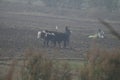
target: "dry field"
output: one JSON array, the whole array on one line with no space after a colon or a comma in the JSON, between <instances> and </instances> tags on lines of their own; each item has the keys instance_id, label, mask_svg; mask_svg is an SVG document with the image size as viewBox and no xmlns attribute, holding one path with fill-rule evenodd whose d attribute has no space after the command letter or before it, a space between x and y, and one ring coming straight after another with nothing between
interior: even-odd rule
<instances>
[{"instance_id":1,"label":"dry field","mask_svg":"<svg viewBox=\"0 0 120 80\"><path fill-rule=\"evenodd\" d=\"M85 18L81 16L69 15L69 16L53 14L51 13L55 13L56 10L49 8L45 7L47 8L42 7L39 9L36 7L32 7L25 5L19 6L21 5L11 5L13 4L6 5L0 4L0 55L1 57L16 56L22 56L24 51L25 50L29 48L32 49L43 50L43 49L47 51L47 52L50 57L61 58L79 58L83 57L83 55L87 53L88 49L94 44L94 45L98 45L101 48L116 48L120 47L120 41L115 38L114 36L109 33L108 29L103 26L97 19L91 18ZM71 31L72 31L70 48L66 49L54 48L46 48L42 46L42 41L38 40L37 37L37 31L45 29L50 30L55 30L55 28L56 24L59 28L59 31L64 31L64 29L66 25L70 26ZM97 32L98 28L101 28L104 32L105 30L105 38L103 39L89 39L88 36L89 34L93 34ZM120 30L120 25L119 21L109 21L114 28L119 32ZM79 14L79 10L74 13ZM72 14L73 10L71 13Z\"/></svg>"}]
</instances>

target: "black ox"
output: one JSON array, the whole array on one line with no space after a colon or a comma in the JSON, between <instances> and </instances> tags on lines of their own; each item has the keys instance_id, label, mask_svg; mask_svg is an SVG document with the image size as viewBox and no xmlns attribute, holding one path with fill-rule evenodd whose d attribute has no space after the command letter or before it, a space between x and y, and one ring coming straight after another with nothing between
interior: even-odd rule
<instances>
[{"instance_id":1,"label":"black ox","mask_svg":"<svg viewBox=\"0 0 120 80\"><path fill-rule=\"evenodd\" d=\"M38 38L42 39L43 41L44 46L49 46L50 42L52 43L54 47L58 44L60 48L62 43L63 45L63 47L67 47L69 44L71 32L68 28L67 26L65 29L65 30L64 34L63 32L51 31L46 30L40 31L38 33Z\"/></svg>"}]
</instances>

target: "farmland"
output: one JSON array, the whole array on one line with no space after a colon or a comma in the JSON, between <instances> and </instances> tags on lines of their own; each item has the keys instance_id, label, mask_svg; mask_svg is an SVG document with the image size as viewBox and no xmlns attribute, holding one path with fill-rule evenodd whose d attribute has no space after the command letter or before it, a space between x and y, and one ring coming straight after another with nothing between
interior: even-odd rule
<instances>
[{"instance_id":1,"label":"farmland","mask_svg":"<svg viewBox=\"0 0 120 80\"><path fill-rule=\"evenodd\" d=\"M25 4L19 5L21 4L12 4L14 3L9 4L5 3L7 4L0 4L0 55L3 56L21 56L23 51L28 48L30 48L43 49L42 42L36 38L37 34L37 31L46 29L49 30L55 30L55 26L57 25L59 29L57 29L61 32L63 32L66 25L70 26L71 32L72 30L70 49L49 48L43 48L46 49L48 52L48 54L51 53L50 56L52 55L55 56L55 55L60 58L62 57L73 58L78 58L80 57L87 52L90 46L95 43L100 47L103 48L116 48L120 46L120 42L114 36L110 34L108 29L103 26L97 19L97 17L92 17L91 19L91 16L85 17L85 15L80 16L79 13L81 14L83 13L77 10L66 10L66 12L65 11L64 15L56 13L57 12L59 11L54 8L45 7L35 6L30 6ZM103 39L95 39L97 40L90 39L89 40L88 35L93 34L97 32L98 28L102 29L105 33L105 38ZM113 26L114 26L115 30L119 32L120 29L119 24L119 20L112 20L112 18L109 16L108 15L105 19L109 18L111 19L107 21ZM63 9L59 12L64 12L65 10ZM57 52L57 56L56 54L54 50L58 50ZM115 17L117 16L113 16L113 19ZM72 14L73 12L73 16Z\"/></svg>"},{"instance_id":2,"label":"farmland","mask_svg":"<svg viewBox=\"0 0 120 80\"><path fill-rule=\"evenodd\" d=\"M97 10L92 9L92 11L88 10L84 11L76 9L72 9L60 8L61 9L51 7L34 5L30 5L23 3L9 3L5 2L7 3L0 3L0 69L0 80L3 74L5 76L7 71L8 73L10 69L8 69L11 64L13 64L14 66L12 59L17 58L21 60L23 60L26 55L27 51L33 54L37 52L38 53L42 54L51 59L54 59L59 61L62 62L68 61L73 68L75 69L81 66L83 62L83 61L80 60L84 60L90 49L93 48L93 54L95 51L94 51L96 48L96 54L97 52L100 53L98 49L109 50L107 51L117 49L119 50L120 46L120 42L116 37L111 34L107 28L98 21L98 17L106 21L111 25L112 25L115 30L119 33L120 31L120 26L119 13L107 13ZM70 46L66 49L61 48L57 47L44 47L42 41L39 39L37 39L37 32L40 30L44 30L44 29L48 30L52 30L54 31L56 26L58 26L58 31L63 32L64 32L64 30L65 26L69 26L72 32L70 40ZM105 33L105 38L101 39L91 39L87 37L91 34L95 34L99 28L103 30ZM21 65L21 61L18 61L18 67L22 66ZM106 51L101 54L105 55ZM19 70L18 68L18 72L17 77L19 74ZM116 53L118 52L116 51L112 51Z\"/></svg>"}]
</instances>

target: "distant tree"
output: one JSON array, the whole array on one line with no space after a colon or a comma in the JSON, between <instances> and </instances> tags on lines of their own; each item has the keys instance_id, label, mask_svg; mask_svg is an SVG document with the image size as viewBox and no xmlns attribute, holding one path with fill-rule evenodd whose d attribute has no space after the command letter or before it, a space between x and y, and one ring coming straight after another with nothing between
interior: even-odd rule
<instances>
[{"instance_id":1,"label":"distant tree","mask_svg":"<svg viewBox=\"0 0 120 80\"><path fill-rule=\"evenodd\" d=\"M68 8L80 8L81 5L84 0L42 0L46 5L51 7L55 7Z\"/></svg>"},{"instance_id":2,"label":"distant tree","mask_svg":"<svg viewBox=\"0 0 120 80\"><path fill-rule=\"evenodd\" d=\"M27 0L28 4L31 5L32 5L32 0Z\"/></svg>"},{"instance_id":3,"label":"distant tree","mask_svg":"<svg viewBox=\"0 0 120 80\"><path fill-rule=\"evenodd\" d=\"M81 9L81 6L84 2L84 0L76 0L76 4L78 9Z\"/></svg>"},{"instance_id":4,"label":"distant tree","mask_svg":"<svg viewBox=\"0 0 120 80\"><path fill-rule=\"evenodd\" d=\"M42 0L47 6L52 7L68 8L71 8L80 9L82 4L86 2L88 3L84 6L95 7L103 7L109 10L110 11L116 10L119 9L119 2L120 0ZM32 1L30 0L29 0L30 2Z\"/></svg>"},{"instance_id":5,"label":"distant tree","mask_svg":"<svg viewBox=\"0 0 120 80\"><path fill-rule=\"evenodd\" d=\"M118 8L119 2L120 0L88 0L90 6L93 7L105 7L110 11L117 10Z\"/></svg>"},{"instance_id":6,"label":"distant tree","mask_svg":"<svg viewBox=\"0 0 120 80\"><path fill-rule=\"evenodd\" d=\"M89 5L90 7L94 7L100 5L102 3L99 3L99 0L88 0ZM101 2L102 2L102 1L101 0Z\"/></svg>"},{"instance_id":7,"label":"distant tree","mask_svg":"<svg viewBox=\"0 0 120 80\"><path fill-rule=\"evenodd\" d=\"M51 6L50 7L55 5L55 2L58 0L42 0L47 6Z\"/></svg>"},{"instance_id":8,"label":"distant tree","mask_svg":"<svg viewBox=\"0 0 120 80\"><path fill-rule=\"evenodd\" d=\"M120 0L104 0L104 4L106 8L110 11L117 10L118 9L119 1Z\"/></svg>"},{"instance_id":9,"label":"distant tree","mask_svg":"<svg viewBox=\"0 0 120 80\"><path fill-rule=\"evenodd\" d=\"M0 3L4 1L2 0L0 0Z\"/></svg>"},{"instance_id":10,"label":"distant tree","mask_svg":"<svg viewBox=\"0 0 120 80\"><path fill-rule=\"evenodd\" d=\"M85 0L69 0L69 4L68 2L69 6L71 6L71 7L76 9L81 8L81 6L84 1Z\"/></svg>"}]
</instances>

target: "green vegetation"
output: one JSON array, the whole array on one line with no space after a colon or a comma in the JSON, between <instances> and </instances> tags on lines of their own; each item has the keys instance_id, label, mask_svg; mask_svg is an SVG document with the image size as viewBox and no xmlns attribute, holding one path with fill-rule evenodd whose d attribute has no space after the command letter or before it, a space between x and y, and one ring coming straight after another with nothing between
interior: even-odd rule
<instances>
[{"instance_id":1,"label":"green vegetation","mask_svg":"<svg viewBox=\"0 0 120 80\"><path fill-rule=\"evenodd\" d=\"M72 80L72 74L75 68L72 68L77 66L75 66L71 67L71 66L73 63L74 62L64 61L59 60L61 61L55 60L53 60L40 53L38 52L27 51L26 61L25 59L24 64L25 64L22 69L22 73L21 77L22 75L22 80L39 80L37 79L46 80ZM44 53L43 51L42 53ZM75 62L74 64L76 64Z\"/></svg>"},{"instance_id":2,"label":"green vegetation","mask_svg":"<svg viewBox=\"0 0 120 80\"><path fill-rule=\"evenodd\" d=\"M82 68L84 69L81 69L81 73L80 76L81 80L119 80L120 78L120 67L119 69L120 65L120 51L119 49L109 50L102 50L95 48L90 52L88 53L87 58L88 63Z\"/></svg>"},{"instance_id":3,"label":"green vegetation","mask_svg":"<svg viewBox=\"0 0 120 80\"><path fill-rule=\"evenodd\" d=\"M51 59L44 55L43 56L44 51L39 52L37 51L29 50L24 53L26 53L25 58L23 61L19 61L15 59L12 61L10 61L11 65L9 68L4 68L1 72L6 70L7 74L6 72L3 76L0 76L0 79L5 80L41 80L119 80L120 78L120 58L120 53L119 49L105 50L97 48L94 48L90 50L86 56L86 60L84 61L76 61L60 60L55 60ZM2 66L0 67L3 68Z\"/></svg>"}]
</instances>

